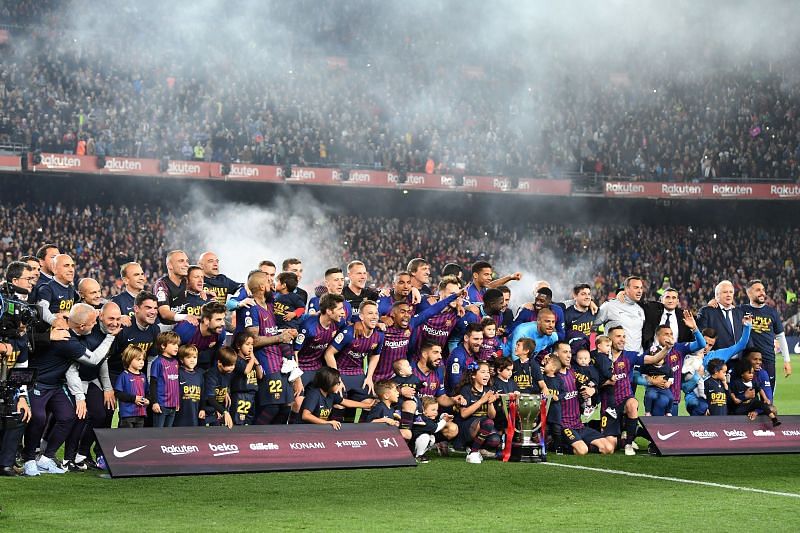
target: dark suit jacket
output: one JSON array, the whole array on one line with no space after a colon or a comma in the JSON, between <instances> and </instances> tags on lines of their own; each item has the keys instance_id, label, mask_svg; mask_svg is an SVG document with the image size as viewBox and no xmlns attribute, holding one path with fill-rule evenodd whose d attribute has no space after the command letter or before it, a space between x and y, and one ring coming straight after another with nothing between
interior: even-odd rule
<instances>
[{"instance_id":1,"label":"dark suit jacket","mask_svg":"<svg viewBox=\"0 0 800 533\"><path fill-rule=\"evenodd\" d=\"M697 324L700 329L713 328L717 333L715 349L724 348L734 345L741 336L743 327L742 322L744 311L738 307L733 308L733 315L734 331L732 336L730 328L726 320L722 309L705 306L699 310L697 317Z\"/></svg>"},{"instance_id":2,"label":"dark suit jacket","mask_svg":"<svg viewBox=\"0 0 800 533\"><path fill-rule=\"evenodd\" d=\"M639 305L643 307L645 314L645 319L642 331L642 342L643 348L647 351L653 343L656 330L660 324L664 308L663 303L656 301L649 301ZM691 342L695 339L692 331L687 327L683 321L683 309L676 308L675 313L678 326L678 338L674 341L679 342Z\"/></svg>"}]
</instances>

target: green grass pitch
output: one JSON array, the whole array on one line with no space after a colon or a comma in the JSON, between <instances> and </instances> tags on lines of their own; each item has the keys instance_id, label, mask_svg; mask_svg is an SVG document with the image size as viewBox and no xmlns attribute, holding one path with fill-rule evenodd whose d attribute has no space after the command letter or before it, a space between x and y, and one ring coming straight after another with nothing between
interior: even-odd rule
<instances>
[{"instance_id":1,"label":"green grass pitch","mask_svg":"<svg viewBox=\"0 0 800 533\"><path fill-rule=\"evenodd\" d=\"M800 455L723 456L717 457L652 457L640 452L638 456L584 457L550 455L548 465L485 462L480 465L466 464L462 458L432 458L431 463L413 468L118 479L102 479L95 472L43 475L36 478L0 479L0 531L32 532L37 531L279 531L300 530L323 531L517 531L549 529L555 531L643 531L800 530ZM779 379L777 404L782 414L800 414L800 374L787 381ZM616 473L558 467L555 463L645 474L656 477L632 477ZM730 485L725 487L680 483L663 477ZM737 490L735 486L772 491L776 494Z\"/></svg>"}]
</instances>

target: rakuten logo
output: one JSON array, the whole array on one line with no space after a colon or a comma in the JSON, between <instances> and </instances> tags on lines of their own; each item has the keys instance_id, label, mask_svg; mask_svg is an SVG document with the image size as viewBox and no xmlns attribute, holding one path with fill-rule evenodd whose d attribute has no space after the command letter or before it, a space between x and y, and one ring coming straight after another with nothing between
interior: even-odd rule
<instances>
[{"instance_id":1,"label":"rakuten logo","mask_svg":"<svg viewBox=\"0 0 800 533\"><path fill-rule=\"evenodd\" d=\"M168 454L173 456L177 456L190 454L199 452L199 447L192 445L171 445L165 446L161 445L161 450L163 454Z\"/></svg>"},{"instance_id":2,"label":"rakuten logo","mask_svg":"<svg viewBox=\"0 0 800 533\"><path fill-rule=\"evenodd\" d=\"M106 158L105 170L113 172L136 171L142 171L142 165L140 161L116 158Z\"/></svg>"},{"instance_id":3,"label":"rakuten logo","mask_svg":"<svg viewBox=\"0 0 800 533\"><path fill-rule=\"evenodd\" d=\"M304 181L311 181L315 180L316 176L314 171L306 169L293 168L290 176L285 179L290 179ZM283 177L283 168L278 168L278 177Z\"/></svg>"},{"instance_id":4,"label":"rakuten logo","mask_svg":"<svg viewBox=\"0 0 800 533\"><path fill-rule=\"evenodd\" d=\"M704 440L718 437L718 433L711 431L690 431L690 435L695 438Z\"/></svg>"},{"instance_id":5,"label":"rakuten logo","mask_svg":"<svg viewBox=\"0 0 800 533\"><path fill-rule=\"evenodd\" d=\"M360 172L354 172L354 171L350 173L349 180L350 182L365 183L370 183L371 177L368 173Z\"/></svg>"},{"instance_id":6,"label":"rakuten logo","mask_svg":"<svg viewBox=\"0 0 800 533\"><path fill-rule=\"evenodd\" d=\"M232 166L230 171L229 176L234 177L260 177L260 172L257 167L238 165Z\"/></svg>"},{"instance_id":7,"label":"rakuten logo","mask_svg":"<svg viewBox=\"0 0 800 533\"><path fill-rule=\"evenodd\" d=\"M670 196L700 196L702 193L702 186L689 184L661 184L661 192Z\"/></svg>"},{"instance_id":8,"label":"rakuten logo","mask_svg":"<svg viewBox=\"0 0 800 533\"><path fill-rule=\"evenodd\" d=\"M200 174L200 167L199 165L186 162L176 161L170 161L168 167L167 174L174 175L196 175Z\"/></svg>"},{"instance_id":9,"label":"rakuten logo","mask_svg":"<svg viewBox=\"0 0 800 533\"><path fill-rule=\"evenodd\" d=\"M607 182L606 183L605 191L608 193L619 194L640 194L645 192L645 188L644 185L633 183Z\"/></svg>"},{"instance_id":10,"label":"rakuten logo","mask_svg":"<svg viewBox=\"0 0 800 533\"><path fill-rule=\"evenodd\" d=\"M770 194L775 195L781 198L793 198L800 197L800 185L770 185Z\"/></svg>"},{"instance_id":11,"label":"rakuten logo","mask_svg":"<svg viewBox=\"0 0 800 533\"><path fill-rule=\"evenodd\" d=\"M56 154L43 155L39 166L43 166L49 169L66 169L77 168L81 166L81 162L79 158L75 157L55 155Z\"/></svg>"},{"instance_id":12,"label":"rakuten logo","mask_svg":"<svg viewBox=\"0 0 800 533\"><path fill-rule=\"evenodd\" d=\"M724 184L718 185L712 185L712 194L724 197L749 196L753 194L753 189L749 186Z\"/></svg>"},{"instance_id":13,"label":"rakuten logo","mask_svg":"<svg viewBox=\"0 0 800 533\"><path fill-rule=\"evenodd\" d=\"M213 456L217 457L218 456L237 454L239 453L239 449L237 445L224 443L218 444L213 444L209 443L208 445L209 449L213 452Z\"/></svg>"}]
</instances>

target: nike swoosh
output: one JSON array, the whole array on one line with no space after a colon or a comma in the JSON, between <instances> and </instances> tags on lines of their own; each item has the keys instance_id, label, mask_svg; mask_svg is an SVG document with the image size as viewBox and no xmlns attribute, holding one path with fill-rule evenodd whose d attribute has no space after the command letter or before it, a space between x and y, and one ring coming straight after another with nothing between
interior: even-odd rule
<instances>
[{"instance_id":1,"label":"nike swoosh","mask_svg":"<svg viewBox=\"0 0 800 533\"><path fill-rule=\"evenodd\" d=\"M662 441L667 440L677 434L681 430L678 430L673 432L662 435L659 430L659 432L657 432L657 435L660 441L661 439Z\"/></svg>"},{"instance_id":2,"label":"nike swoosh","mask_svg":"<svg viewBox=\"0 0 800 533\"><path fill-rule=\"evenodd\" d=\"M146 447L148 445L144 445L139 447L124 451L119 451L115 446L113 450L113 455L118 458L123 458L136 452Z\"/></svg>"},{"instance_id":3,"label":"nike swoosh","mask_svg":"<svg viewBox=\"0 0 800 533\"><path fill-rule=\"evenodd\" d=\"M794 348L794 353L800 353L800 342L797 342Z\"/></svg>"}]
</instances>

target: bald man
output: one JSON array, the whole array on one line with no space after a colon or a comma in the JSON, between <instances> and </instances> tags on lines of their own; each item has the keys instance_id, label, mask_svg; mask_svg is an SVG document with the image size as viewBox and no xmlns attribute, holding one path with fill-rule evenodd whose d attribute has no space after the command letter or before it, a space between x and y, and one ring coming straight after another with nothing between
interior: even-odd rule
<instances>
[{"instance_id":1,"label":"bald man","mask_svg":"<svg viewBox=\"0 0 800 533\"><path fill-rule=\"evenodd\" d=\"M186 286L189 263L187 254L182 250L172 250L167 255L166 259L167 275L163 276L156 281L153 287L153 293L157 296L158 306L158 312L161 319L160 328L164 331L171 330L177 322L187 320L195 326L198 322L196 318L185 314L185 307L187 303Z\"/></svg>"},{"instance_id":2,"label":"bald man","mask_svg":"<svg viewBox=\"0 0 800 533\"><path fill-rule=\"evenodd\" d=\"M53 279L39 287L36 296L36 301L42 312L43 318L47 323L52 325L57 318L66 318L74 304L80 297L73 285L75 270L75 263L68 254L57 254L52 260Z\"/></svg>"},{"instance_id":3,"label":"bald man","mask_svg":"<svg viewBox=\"0 0 800 533\"><path fill-rule=\"evenodd\" d=\"M81 278L78 283L77 288L81 301L89 305L98 310L102 308L105 303L105 299L102 296L102 290L100 284L95 280L91 278Z\"/></svg>"},{"instance_id":4,"label":"bald man","mask_svg":"<svg viewBox=\"0 0 800 533\"><path fill-rule=\"evenodd\" d=\"M198 258L198 265L202 268L204 276L204 289L207 294L214 297L220 304L225 304L229 296L235 295L242 286L242 283L234 281L225 275L220 273L219 266L219 259L217 255L210 251L206 251Z\"/></svg>"}]
</instances>

